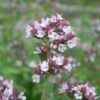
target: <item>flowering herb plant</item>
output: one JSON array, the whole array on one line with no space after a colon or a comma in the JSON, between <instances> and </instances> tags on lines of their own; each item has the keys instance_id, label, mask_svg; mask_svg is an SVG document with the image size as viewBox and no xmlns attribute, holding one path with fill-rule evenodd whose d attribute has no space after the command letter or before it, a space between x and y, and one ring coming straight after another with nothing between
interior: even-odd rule
<instances>
[{"instance_id":1,"label":"flowering herb plant","mask_svg":"<svg viewBox=\"0 0 100 100\"><path fill-rule=\"evenodd\" d=\"M5 80L1 75L0 77L0 100L26 100L26 96L25 98L24 93L19 91L13 87L13 81L11 80Z\"/></svg>"},{"instance_id":2,"label":"flowering herb plant","mask_svg":"<svg viewBox=\"0 0 100 100\"><path fill-rule=\"evenodd\" d=\"M74 67L72 66L73 60L72 58L69 58L64 55L64 53L67 49L68 48L72 48L76 46L78 42L78 39L71 26L70 27L70 23L64 19L62 17L60 14L55 14L57 15L54 15L49 18L44 19L43 17L40 21L35 21L27 25L26 30L26 38L32 38L30 37L36 38L39 42L40 40L40 46L38 47L36 47L36 51L34 53L38 54L39 55L41 60L39 63L40 64L35 64L33 65L34 73L32 77L33 82L38 83L40 82L41 77L46 76L50 74L57 74L63 71L68 71L66 72L71 73ZM77 82L78 83L64 82L59 90L60 93L67 93L67 94L71 99L75 98L77 100L95 100L96 92L95 93L95 88L93 87L89 84L88 83L84 84Z\"/></svg>"},{"instance_id":3,"label":"flowering herb plant","mask_svg":"<svg viewBox=\"0 0 100 100\"><path fill-rule=\"evenodd\" d=\"M79 82L75 83L69 82L64 82L61 86L59 90L60 93L67 93L68 94L70 98L75 98L77 100L94 100L96 99L95 95L96 97L96 92L94 87L90 86L92 85L88 83L84 84L83 84Z\"/></svg>"}]
</instances>

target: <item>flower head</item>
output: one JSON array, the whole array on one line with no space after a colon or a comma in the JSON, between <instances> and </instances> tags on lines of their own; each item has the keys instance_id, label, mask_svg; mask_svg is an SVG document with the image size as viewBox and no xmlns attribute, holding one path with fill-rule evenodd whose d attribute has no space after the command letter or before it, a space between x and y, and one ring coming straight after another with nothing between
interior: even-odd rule
<instances>
[{"instance_id":1,"label":"flower head","mask_svg":"<svg viewBox=\"0 0 100 100\"><path fill-rule=\"evenodd\" d=\"M95 100L96 96L95 98L96 94L96 91L94 87L93 87L89 84L88 83L84 84L77 83L77 85L75 82L75 84L71 82L67 83L68 82L62 84L60 89L59 90L60 93L67 93L69 95L73 95L74 96L76 100Z\"/></svg>"},{"instance_id":2,"label":"flower head","mask_svg":"<svg viewBox=\"0 0 100 100\"><path fill-rule=\"evenodd\" d=\"M51 50L53 47L53 49L57 49L59 52L63 52L65 51L67 46L70 48L72 48L76 46L77 42L77 37L76 37L74 32L73 31L73 30L67 21L64 20L60 14L55 14L57 15L54 15L49 18L44 19L43 17L40 21L35 21L31 24L33 25L28 25L26 28L26 37L31 37L44 39L44 37L49 40L48 41L47 43L49 47L50 45Z\"/></svg>"},{"instance_id":3,"label":"flower head","mask_svg":"<svg viewBox=\"0 0 100 100\"><path fill-rule=\"evenodd\" d=\"M46 72L49 70L48 62L44 61L40 64L40 67L41 71Z\"/></svg>"}]
</instances>

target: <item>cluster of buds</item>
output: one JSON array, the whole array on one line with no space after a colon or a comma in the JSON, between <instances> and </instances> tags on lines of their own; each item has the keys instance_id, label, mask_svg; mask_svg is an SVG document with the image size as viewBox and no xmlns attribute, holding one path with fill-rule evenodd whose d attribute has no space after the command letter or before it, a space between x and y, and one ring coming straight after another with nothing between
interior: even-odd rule
<instances>
[{"instance_id":1,"label":"cluster of buds","mask_svg":"<svg viewBox=\"0 0 100 100\"><path fill-rule=\"evenodd\" d=\"M33 82L34 82L38 83L40 80L40 76L45 75L47 75L49 73L56 73L54 74L61 72L59 71L65 70L69 72L72 70L71 64L68 62L68 59L61 55L58 55L54 54L56 55L51 55L51 56L46 62L45 60L43 61L38 65L34 65L35 74L34 74L32 78L33 78Z\"/></svg>"},{"instance_id":2,"label":"cluster of buds","mask_svg":"<svg viewBox=\"0 0 100 100\"><path fill-rule=\"evenodd\" d=\"M67 70L69 73L72 69L72 67L70 63L72 63L71 61L69 64L69 60L65 57L60 54L58 54L58 52L60 53L64 52L67 48L67 47L72 48L76 46L78 38L76 36L74 32L69 23L70 22L65 21L60 14L56 14L56 15L51 16L51 18L49 18L43 19L43 18L39 21L35 21L29 24L28 25L26 28L26 37L28 38L33 37L41 41L42 39L42 45L39 47L37 47L35 52L33 53L38 53L40 57L41 61L41 63L37 65L33 65L34 67L35 73L32 78L34 83L35 81L36 83L40 82L40 78L42 75L46 75L48 73L57 73L61 71L63 69Z\"/></svg>"},{"instance_id":3,"label":"cluster of buds","mask_svg":"<svg viewBox=\"0 0 100 100\"><path fill-rule=\"evenodd\" d=\"M49 48L58 50L59 52L63 52L67 49L67 45L70 49L71 48L75 47L77 43L77 39L74 32L69 23L70 22L65 21L60 14L55 14L57 15L54 15L50 18L43 19L43 18L39 21L34 21L34 22L29 24L26 28L26 38L34 37L38 39L44 39L48 40L45 42L49 42L48 44Z\"/></svg>"},{"instance_id":4,"label":"cluster of buds","mask_svg":"<svg viewBox=\"0 0 100 100\"><path fill-rule=\"evenodd\" d=\"M95 87L93 87L88 83L84 84L78 83L74 84L70 82L66 82L62 84L59 90L59 93L67 93L68 96L72 98L75 98L77 100L96 100L96 94Z\"/></svg>"},{"instance_id":5,"label":"cluster of buds","mask_svg":"<svg viewBox=\"0 0 100 100\"><path fill-rule=\"evenodd\" d=\"M1 75L0 78L0 100L26 100L26 97L25 97L23 92L19 92L18 90L14 89L13 85L13 81L11 80L4 80L4 79Z\"/></svg>"}]
</instances>

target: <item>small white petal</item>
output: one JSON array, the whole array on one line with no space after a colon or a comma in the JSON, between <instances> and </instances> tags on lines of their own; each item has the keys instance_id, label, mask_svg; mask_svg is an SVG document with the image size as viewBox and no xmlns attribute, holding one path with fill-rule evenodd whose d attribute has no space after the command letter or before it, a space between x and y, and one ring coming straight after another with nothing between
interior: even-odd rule
<instances>
[{"instance_id":1,"label":"small white petal","mask_svg":"<svg viewBox=\"0 0 100 100\"><path fill-rule=\"evenodd\" d=\"M77 100L81 100L82 99L82 95L79 91L79 93L75 93L74 95Z\"/></svg>"},{"instance_id":2,"label":"small white petal","mask_svg":"<svg viewBox=\"0 0 100 100\"><path fill-rule=\"evenodd\" d=\"M1 76L0 77L0 81L3 81L4 78Z\"/></svg>"},{"instance_id":3,"label":"small white petal","mask_svg":"<svg viewBox=\"0 0 100 100\"><path fill-rule=\"evenodd\" d=\"M21 92L18 97L18 99L25 100L26 100L26 95L25 97L23 92Z\"/></svg>"},{"instance_id":4,"label":"small white petal","mask_svg":"<svg viewBox=\"0 0 100 100\"><path fill-rule=\"evenodd\" d=\"M72 69L71 64L69 63L63 67L65 68L65 69L70 72Z\"/></svg>"},{"instance_id":5,"label":"small white petal","mask_svg":"<svg viewBox=\"0 0 100 100\"><path fill-rule=\"evenodd\" d=\"M49 25L50 19L48 17L45 21L45 19L42 19L40 25L43 27L47 27L45 26Z\"/></svg>"},{"instance_id":6,"label":"small white petal","mask_svg":"<svg viewBox=\"0 0 100 100\"><path fill-rule=\"evenodd\" d=\"M63 52L67 49L65 45L63 44L59 44L58 49L58 51Z\"/></svg>"},{"instance_id":7,"label":"small white petal","mask_svg":"<svg viewBox=\"0 0 100 100\"><path fill-rule=\"evenodd\" d=\"M47 72L49 69L48 63L45 61L43 61L40 65L41 71Z\"/></svg>"},{"instance_id":8,"label":"small white petal","mask_svg":"<svg viewBox=\"0 0 100 100\"><path fill-rule=\"evenodd\" d=\"M57 17L56 16L52 16L51 18L51 22L56 22L57 21Z\"/></svg>"},{"instance_id":9,"label":"small white petal","mask_svg":"<svg viewBox=\"0 0 100 100\"><path fill-rule=\"evenodd\" d=\"M40 30L39 30L36 35L38 38L43 38L45 35L44 31Z\"/></svg>"},{"instance_id":10,"label":"small white petal","mask_svg":"<svg viewBox=\"0 0 100 100\"><path fill-rule=\"evenodd\" d=\"M38 31L42 30L42 28L40 24L38 23L40 22L35 21L34 24L36 30Z\"/></svg>"},{"instance_id":11,"label":"small white petal","mask_svg":"<svg viewBox=\"0 0 100 100\"><path fill-rule=\"evenodd\" d=\"M67 43L69 48L72 48L76 46L77 44L77 38L73 38L73 39L68 41Z\"/></svg>"},{"instance_id":12,"label":"small white petal","mask_svg":"<svg viewBox=\"0 0 100 100\"><path fill-rule=\"evenodd\" d=\"M63 19L61 15L59 14L57 14L57 19L62 20Z\"/></svg>"},{"instance_id":13,"label":"small white petal","mask_svg":"<svg viewBox=\"0 0 100 100\"><path fill-rule=\"evenodd\" d=\"M36 74L35 73L32 77L32 81L36 83L39 83L40 81L40 75Z\"/></svg>"},{"instance_id":14,"label":"small white petal","mask_svg":"<svg viewBox=\"0 0 100 100\"><path fill-rule=\"evenodd\" d=\"M72 30L71 26L65 26L64 28L63 26L63 31L64 31L66 35L72 32Z\"/></svg>"},{"instance_id":15,"label":"small white petal","mask_svg":"<svg viewBox=\"0 0 100 100\"><path fill-rule=\"evenodd\" d=\"M60 56L55 57L57 56L54 56L53 59L56 63L58 65L63 65L64 59L64 57L59 55Z\"/></svg>"}]
</instances>

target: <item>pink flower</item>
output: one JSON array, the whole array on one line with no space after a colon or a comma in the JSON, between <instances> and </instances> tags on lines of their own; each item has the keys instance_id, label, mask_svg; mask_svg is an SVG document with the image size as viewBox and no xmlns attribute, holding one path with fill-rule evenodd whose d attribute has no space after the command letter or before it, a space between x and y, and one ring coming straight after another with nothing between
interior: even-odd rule
<instances>
[{"instance_id":1,"label":"pink flower","mask_svg":"<svg viewBox=\"0 0 100 100\"><path fill-rule=\"evenodd\" d=\"M43 17L40 24L41 26L46 28L48 26L50 22L50 18L43 19Z\"/></svg>"}]
</instances>

